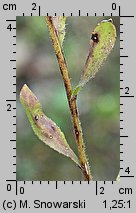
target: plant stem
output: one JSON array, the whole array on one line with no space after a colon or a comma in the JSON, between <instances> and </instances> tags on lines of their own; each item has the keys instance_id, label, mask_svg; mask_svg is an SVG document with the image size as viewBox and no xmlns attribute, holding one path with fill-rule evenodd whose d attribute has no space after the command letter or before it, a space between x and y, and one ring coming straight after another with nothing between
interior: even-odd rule
<instances>
[{"instance_id":1,"label":"plant stem","mask_svg":"<svg viewBox=\"0 0 136 213\"><path fill-rule=\"evenodd\" d=\"M64 55L57 36L55 28L52 21L52 17L47 17L49 16L45 17L50 33L53 45L59 65L61 73L64 83L66 91L67 97L72 118L77 145L78 149L78 153L81 167L81 170L84 176L85 180L90 181L88 180L92 180L91 174L90 171L89 163L88 163L85 151L85 144L84 144L82 131L81 124L79 118L79 114L77 109L76 98L71 98L72 94L72 87L66 62Z\"/></svg>"}]
</instances>

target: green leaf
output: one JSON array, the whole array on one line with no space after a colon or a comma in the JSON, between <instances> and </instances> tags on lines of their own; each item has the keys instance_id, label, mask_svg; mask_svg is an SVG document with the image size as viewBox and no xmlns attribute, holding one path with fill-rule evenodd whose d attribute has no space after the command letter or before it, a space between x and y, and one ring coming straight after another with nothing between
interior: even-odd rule
<instances>
[{"instance_id":1,"label":"green leaf","mask_svg":"<svg viewBox=\"0 0 136 213\"><path fill-rule=\"evenodd\" d=\"M113 48L116 40L116 29L111 19L107 20L104 20L97 25L92 33L90 42L90 46L89 53L87 57L85 65L81 76L80 81L76 88L73 91L73 92L72 96L76 96L80 91L83 86L92 78L94 78L96 73L97 73L101 66L104 62L109 54Z\"/></svg>"},{"instance_id":2,"label":"green leaf","mask_svg":"<svg viewBox=\"0 0 136 213\"><path fill-rule=\"evenodd\" d=\"M62 46L65 36L65 28L66 16L53 16L52 19L54 25L56 30L59 41L61 46Z\"/></svg>"},{"instance_id":3,"label":"green leaf","mask_svg":"<svg viewBox=\"0 0 136 213\"><path fill-rule=\"evenodd\" d=\"M41 105L38 100L36 96L33 93L27 86L26 83L22 88L20 94L20 100L23 105L27 115L29 121L35 134L37 135L39 139L52 148L58 152L66 156L71 158L74 162L80 166L79 162L77 157L68 144L66 140L64 135L58 126L50 119L43 113Z\"/></svg>"}]
</instances>

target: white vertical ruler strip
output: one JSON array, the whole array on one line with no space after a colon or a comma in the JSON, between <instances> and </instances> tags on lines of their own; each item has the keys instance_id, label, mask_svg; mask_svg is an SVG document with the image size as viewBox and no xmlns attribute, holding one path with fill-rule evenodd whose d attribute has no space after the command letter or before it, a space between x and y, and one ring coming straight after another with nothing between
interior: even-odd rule
<instances>
[{"instance_id":1,"label":"white vertical ruler strip","mask_svg":"<svg viewBox=\"0 0 136 213\"><path fill-rule=\"evenodd\" d=\"M136 144L136 136L135 132L136 120L135 116L136 102L136 94L135 49L136 27L135 10L136 6L135 1L111 1L107 0L103 1L69 1L28 1L6 0L8 1L1 0L0 5L0 30L1 34L0 39L1 70L0 87L0 101L1 105L0 110L1 125L0 172L0 212L29 212L43 212L46 210L52 212L64 212L68 210L74 212L88 212L92 211L111 212L135 212L136 206L136 193L135 189L136 183L136 156L135 152ZM120 182L76 182L72 181L54 182L32 182L17 182L16 179L16 16L33 16L56 15L64 15L69 16L120 16L120 162ZM12 30L6 28L9 26Z\"/></svg>"}]
</instances>

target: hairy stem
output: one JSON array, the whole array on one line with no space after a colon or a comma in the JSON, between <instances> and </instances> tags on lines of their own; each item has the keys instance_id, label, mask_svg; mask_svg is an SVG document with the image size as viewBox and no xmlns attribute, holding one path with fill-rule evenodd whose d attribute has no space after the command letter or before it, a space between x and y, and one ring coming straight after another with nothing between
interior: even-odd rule
<instances>
[{"instance_id":1,"label":"hairy stem","mask_svg":"<svg viewBox=\"0 0 136 213\"><path fill-rule=\"evenodd\" d=\"M91 174L90 171L89 163L88 163L85 151L85 143L84 145L82 130L79 118L79 114L77 109L76 98L77 97L71 98L72 94L72 87L70 79L69 74L67 67L66 61L59 42L55 28L52 21L52 17L45 17L50 33L53 45L59 65L61 73L64 83L66 91L68 101L71 113L76 139L78 149L78 153L81 167L81 170L84 176L85 180L90 181L88 180L92 180Z\"/></svg>"}]
</instances>

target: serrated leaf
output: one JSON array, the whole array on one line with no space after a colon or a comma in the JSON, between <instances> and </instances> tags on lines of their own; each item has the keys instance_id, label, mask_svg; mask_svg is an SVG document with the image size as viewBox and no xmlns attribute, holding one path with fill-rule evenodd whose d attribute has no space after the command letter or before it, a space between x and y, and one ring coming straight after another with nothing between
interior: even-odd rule
<instances>
[{"instance_id":1,"label":"serrated leaf","mask_svg":"<svg viewBox=\"0 0 136 213\"><path fill-rule=\"evenodd\" d=\"M39 137L38 138L50 147L57 151L58 152L66 156L71 158L74 162L80 166L77 156L75 154L68 144L66 140L64 135L58 126L50 119L43 113L41 105L37 98L33 93L27 86L26 83L22 88L20 94L20 100L23 105L27 115L29 121L35 134Z\"/></svg>"},{"instance_id":2,"label":"serrated leaf","mask_svg":"<svg viewBox=\"0 0 136 213\"><path fill-rule=\"evenodd\" d=\"M89 53L87 57L85 65L81 76L80 81L76 88L73 91L73 92L72 96L76 96L80 91L83 86L92 78L94 78L96 73L97 73L101 66L104 62L109 54L113 48L116 40L116 29L112 21L112 19L108 19L110 20L105 20L101 22L97 25L92 33L90 42L90 46Z\"/></svg>"},{"instance_id":3,"label":"serrated leaf","mask_svg":"<svg viewBox=\"0 0 136 213\"><path fill-rule=\"evenodd\" d=\"M62 46L65 36L65 30L66 16L53 16L52 19L53 23L55 27L58 38L61 46Z\"/></svg>"}]
</instances>

